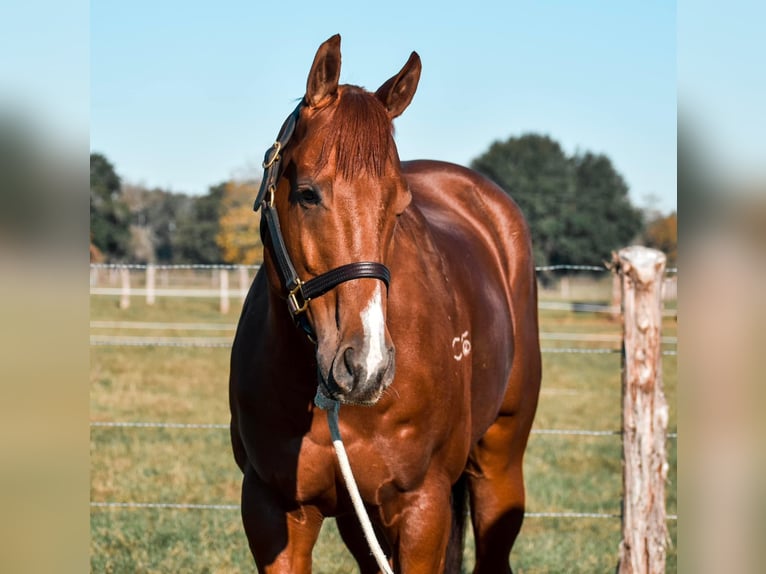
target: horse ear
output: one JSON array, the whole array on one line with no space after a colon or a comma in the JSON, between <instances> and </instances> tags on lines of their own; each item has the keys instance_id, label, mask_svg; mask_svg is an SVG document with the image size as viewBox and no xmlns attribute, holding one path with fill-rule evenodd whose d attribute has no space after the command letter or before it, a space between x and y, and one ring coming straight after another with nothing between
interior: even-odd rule
<instances>
[{"instance_id":1,"label":"horse ear","mask_svg":"<svg viewBox=\"0 0 766 574\"><path fill-rule=\"evenodd\" d=\"M306 101L310 107L320 107L325 104L336 95L338 86L341 66L340 35L336 34L324 42L317 50L307 81Z\"/></svg>"},{"instance_id":2,"label":"horse ear","mask_svg":"<svg viewBox=\"0 0 766 574\"><path fill-rule=\"evenodd\" d=\"M420 77L422 66L420 58L416 52L412 52L407 62L398 74L386 81L375 93L376 97L383 103L392 119L398 117L407 107L413 99Z\"/></svg>"}]
</instances>

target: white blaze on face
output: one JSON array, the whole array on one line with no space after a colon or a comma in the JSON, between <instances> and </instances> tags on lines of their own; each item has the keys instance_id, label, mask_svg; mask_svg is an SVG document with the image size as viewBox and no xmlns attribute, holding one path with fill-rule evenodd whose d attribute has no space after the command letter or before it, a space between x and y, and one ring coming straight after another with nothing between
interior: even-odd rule
<instances>
[{"instance_id":1,"label":"white blaze on face","mask_svg":"<svg viewBox=\"0 0 766 574\"><path fill-rule=\"evenodd\" d=\"M366 371L367 377L376 372L381 368L386 357L385 340L385 321L382 304L380 283L378 284L372 298L361 314L364 336L364 353L366 357Z\"/></svg>"}]
</instances>

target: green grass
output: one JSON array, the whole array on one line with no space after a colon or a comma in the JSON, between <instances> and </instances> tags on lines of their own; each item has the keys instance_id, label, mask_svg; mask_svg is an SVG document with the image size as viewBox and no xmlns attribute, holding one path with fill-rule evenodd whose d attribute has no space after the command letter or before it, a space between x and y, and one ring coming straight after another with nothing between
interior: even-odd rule
<instances>
[{"instance_id":1,"label":"green grass","mask_svg":"<svg viewBox=\"0 0 766 574\"><path fill-rule=\"evenodd\" d=\"M223 429L93 428L91 434L91 497L93 501L238 504L241 477L230 453L228 431ZM146 421L192 423L228 423L227 383L229 352L226 348L98 347L91 347L91 419L101 421ZM198 572L222 573L255 571L237 510L217 510L91 508L91 567L93 572L133 573ZM584 437L534 434L530 439L525 468L529 511L619 513L621 490L621 449L619 436ZM544 354L544 384L535 428L618 430L620 423L620 355ZM557 519L528 517L510 559L516 573L571 572L581 573L612 572L616 564L620 533L620 519ZM233 302L230 316L221 316L213 299L160 299L150 308L138 297L127 310L118 309L117 298L92 297L91 320L236 323L238 305ZM601 314L541 311L541 332L620 333L620 324ZM341 542L333 521L327 520L314 553L315 571L326 573L356 572L355 564ZM665 390L670 406L670 430L676 432L677 360L673 355L663 358ZM160 336L226 336L226 332L196 332L93 329L93 334ZM677 513L676 440L669 440L670 474L667 489L668 513ZM667 572L676 572L676 522L670 522L671 545L668 551ZM605 294L601 283L590 294L579 284L577 294L594 301ZM606 345L602 343L543 341L543 347ZM473 559L470 531L465 552L465 571L470 572ZM663 335L675 335L675 320L667 319Z\"/></svg>"}]
</instances>

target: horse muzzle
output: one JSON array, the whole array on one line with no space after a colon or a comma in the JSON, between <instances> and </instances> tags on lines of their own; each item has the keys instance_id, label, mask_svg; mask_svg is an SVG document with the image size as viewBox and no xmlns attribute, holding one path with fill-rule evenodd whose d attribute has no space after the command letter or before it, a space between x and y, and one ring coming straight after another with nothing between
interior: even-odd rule
<instances>
[{"instance_id":1,"label":"horse muzzle","mask_svg":"<svg viewBox=\"0 0 766 574\"><path fill-rule=\"evenodd\" d=\"M328 398L339 401L344 404L371 405L376 404L393 380L395 372L395 350L393 346L387 346L382 350L371 350L360 347L344 346L334 355L328 369L318 368L319 391ZM319 360L317 364L322 365L323 361Z\"/></svg>"}]
</instances>

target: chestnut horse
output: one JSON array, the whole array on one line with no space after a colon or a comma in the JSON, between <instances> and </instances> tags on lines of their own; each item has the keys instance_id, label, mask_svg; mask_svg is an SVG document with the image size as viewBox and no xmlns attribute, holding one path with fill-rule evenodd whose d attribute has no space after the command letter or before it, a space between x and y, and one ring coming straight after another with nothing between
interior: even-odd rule
<instances>
[{"instance_id":1,"label":"chestnut horse","mask_svg":"<svg viewBox=\"0 0 766 574\"><path fill-rule=\"evenodd\" d=\"M525 498L521 463L537 405L541 375L535 276L528 228L518 207L498 186L464 167L433 161L400 162L394 141L392 122L412 101L421 73L420 58L414 51L401 71L373 93L352 85L340 85L340 38L337 34L319 47L309 74L306 95L282 128L277 144L266 153L264 182L255 208L262 208L263 263L245 301L232 351L230 381L231 437L235 459L244 474L241 505L244 528L260 573L311 573L312 550L325 517L335 517L342 536L364 574L379 571L363 538L332 447L326 412L314 406L316 392L340 402L340 428L361 495L394 571L401 574L459 572L467 501L475 535L476 573L510 573L509 554L522 524Z\"/></svg>"}]
</instances>

